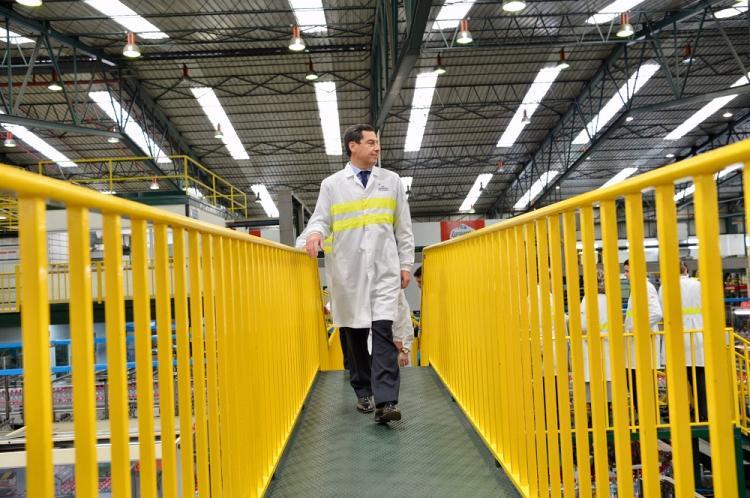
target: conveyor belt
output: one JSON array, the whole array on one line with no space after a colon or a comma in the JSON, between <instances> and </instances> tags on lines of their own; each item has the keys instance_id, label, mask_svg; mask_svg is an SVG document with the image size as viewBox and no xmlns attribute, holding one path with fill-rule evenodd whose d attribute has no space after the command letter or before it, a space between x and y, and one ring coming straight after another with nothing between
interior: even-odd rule
<instances>
[{"instance_id":1,"label":"conveyor belt","mask_svg":"<svg viewBox=\"0 0 750 498\"><path fill-rule=\"evenodd\" d=\"M496 468L493 459L430 368L409 368L403 370L400 406L404 417L402 421L385 426L374 424L371 414L365 415L357 412L354 407L356 400L344 372L320 373L286 452L268 492L268 496L282 497L377 496L452 496L520 496L501 469Z\"/></svg>"}]
</instances>

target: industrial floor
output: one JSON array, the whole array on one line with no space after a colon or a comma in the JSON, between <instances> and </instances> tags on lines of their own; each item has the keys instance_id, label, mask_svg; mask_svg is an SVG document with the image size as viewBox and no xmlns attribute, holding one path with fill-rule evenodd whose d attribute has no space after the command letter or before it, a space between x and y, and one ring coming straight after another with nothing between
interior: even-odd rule
<instances>
[{"instance_id":1,"label":"industrial floor","mask_svg":"<svg viewBox=\"0 0 750 498\"><path fill-rule=\"evenodd\" d=\"M503 471L495 466L493 458L430 368L407 368L402 370L400 407L404 417L401 421L385 425L374 424L372 414L361 414L354 409L356 400L348 381L348 374L341 372L320 373L266 496L275 497L406 497L471 496L514 497L519 495Z\"/></svg>"}]
</instances>

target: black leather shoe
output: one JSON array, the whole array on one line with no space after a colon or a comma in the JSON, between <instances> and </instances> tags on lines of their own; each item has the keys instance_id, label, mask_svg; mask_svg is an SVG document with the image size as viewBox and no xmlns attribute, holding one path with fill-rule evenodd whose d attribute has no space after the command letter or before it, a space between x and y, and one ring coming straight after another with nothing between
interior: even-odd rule
<instances>
[{"instance_id":1,"label":"black leather shoe","mask_svg":"<svg viewBox=\"0 0 750 498\"><path fill-rule=\"evenodd\" d=\"M369 413L373 412L374 408L372 397L362 397L357 399L356 409L363 413Z\"/></svg>"},{"instance_id":2,"label":"black leather shoe","mask_svg":"<svg viewBox=\"0 0 750 498\"><path fill-rule=\"evenodd\" d=\"M393 421L398 421L402 419L401 413L396 405L392 402L386 402L383 407L375 409L374 419L376 423L387 423Z\"/></svg>"}]
</instances>

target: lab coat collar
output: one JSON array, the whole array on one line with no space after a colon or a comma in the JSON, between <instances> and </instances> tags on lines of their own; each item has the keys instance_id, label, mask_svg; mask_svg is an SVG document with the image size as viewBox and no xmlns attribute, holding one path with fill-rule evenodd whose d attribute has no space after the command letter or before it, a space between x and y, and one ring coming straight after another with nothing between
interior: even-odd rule
<instances>
[{"instance_id":1,"label":"lab coat collar","mask_svg":"<svg viewBox=\"0 0 750 498\"><path fill-rule=\"evenodd\" d=\"M344 171L345 169L345 176L348 178L356 176L354 171L355 165L354 167L350 161L345 166ZM379 177L381 174L381 168L376 165L371 170L371 177ZM368 184L369 186L369 181Z\"/></svg>"}]
</instances>

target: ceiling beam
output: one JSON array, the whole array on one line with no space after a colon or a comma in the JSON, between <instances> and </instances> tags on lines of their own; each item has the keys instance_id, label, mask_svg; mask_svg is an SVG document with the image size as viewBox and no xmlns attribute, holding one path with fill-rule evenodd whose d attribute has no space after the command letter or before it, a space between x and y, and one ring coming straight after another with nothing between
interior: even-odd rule
<instances>
[{"instance_id":1,"label":"ceiling beam","mask_svg":"<svg viewBox=\"0 0 750 498\"><path fill-rule=\"evenodd\" d=\"M123 139L123 135L119 133L106 130L81 126L58 122L34 119L20 116L2 114L0 117L0 123L5 123L15 125L23 126L27 128L53 130L78 135L99 136L105 138L114 138Z\"/></svg>"},{"instance_id":2,"label":"ceiling beam","mask_svg":"<svg viewBox=\"0 0 750 498\"><path fill-rule=\"evenodd\" d=\"M412 11L407 13L407 37L399 54L391 76L382 95L378 92L374 97L372 113L373 123L376 129L381 130L390 111L399 96L401 89L411 73L419 56L432 2L431 0L414 0L410 2L405 2L406 6L412 5ZM381 45L384 40L387 45L388 37L388 32L384 38L379 38L376 32L373 41L373 70L372 74L373 82L372 89L380 89L380 81L375 81L384 75L383 64L388 64L383 58L374 56L387 48ZM397 23L394 22L393 26L397 31ZM398 47L390 47L393 51ZM389 2L379 4L384 5Z\"/></svg>"}]
</instances>

